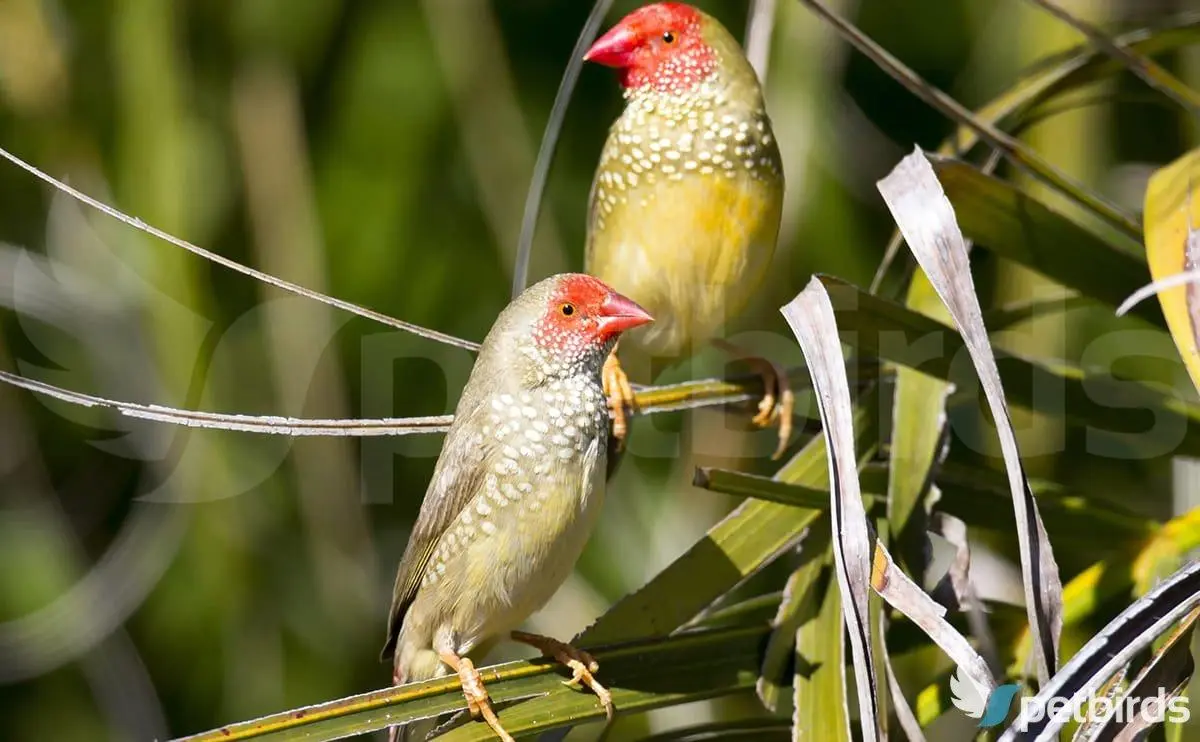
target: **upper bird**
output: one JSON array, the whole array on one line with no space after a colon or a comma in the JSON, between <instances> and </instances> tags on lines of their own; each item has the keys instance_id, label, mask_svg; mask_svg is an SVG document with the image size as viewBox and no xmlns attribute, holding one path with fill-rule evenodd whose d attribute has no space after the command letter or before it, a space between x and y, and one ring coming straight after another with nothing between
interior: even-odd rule
<instances>
[{"instance_id":1,"label":"upper bird","mask_svg":"<svg viewBox=\"0 0 1200 742\"><path fill-rule=\"evenodd\" d=\"M482 715L502 739L511 740L491 709L482 682L468 655L481 655L504 637L532 645L574 670L574 680L592 687L611 716L611 696L592 677L598 666L588 655L552 639L513 630L549 599L571 572L592 530L605 490L608 420L601 383L601 367L622 332L652 321L646 311L598 280L578 273L548 277L523 292L501 313L485 339L461 397L396 576L384 658L392 658L396 684L442 676L453 670L459 675L472 716Z\"/></svg>"},{"instance_id":2,"label":"upper bird","mask_svg":"<svg viewBox=\"0 0 1200 742\"><path fill-rule=\"evenodd\" d=\"M627 107L610 129L590 194L586 270L628 295L657 317L654 326L627 336L621 345L661 359L677 360L695 352L741 312L761 285L776 248L784 194L784 178L780 156L758 78L739 44L720 22L690 5L665 1L640 8L625 17L591 46L584 59L619 69ZM766 394L755 422L762 426L779 419L781 452L791 426L791 393L781 372L762 360ZM624 408L633 406L633 393L614 353L604 369L604 382L613 412L615 436L624 436Z\"/></svg>"}]
</instances>

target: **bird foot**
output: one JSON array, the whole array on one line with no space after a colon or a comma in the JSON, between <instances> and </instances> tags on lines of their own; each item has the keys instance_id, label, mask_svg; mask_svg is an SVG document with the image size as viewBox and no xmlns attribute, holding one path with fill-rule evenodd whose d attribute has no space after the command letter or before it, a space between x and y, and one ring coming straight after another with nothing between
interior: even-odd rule
<instances>
[{"instance_id":1,"label":"bird foot","mask_svg":"<svg viewBox=\"0 0 1200 742\"><path fill-rule=\"evenodd\" d=\"M614 706L611 693L595 679L594 675L599 669L599 664L589 653L553 638L515 630L512 634L512 640L532 646L572 670L572 678L562 682L572 687L586 686L596 695L605 711L608 721L612 722L614 715Z\"/></svg>"},{"instance_id":2,"label":"bird foot","mask_svg":"<svg viewBox=\"0 0 1200 742\"><path fill-rule=\"evenodd\" d=\"M751 355L737 346L727 341L718 339L714 341L715 345L731 355L746 361L757 369L763 380L764 394L758 405L758 412L752 419L752 423L759 428L766 428L777 424L779 429L778 444L771 458L775 460L779 459L786 449L792 434L795 399L786 370L768 359Z\"/></svg>"},{"instance_id":3,"label":"bird foot","mask_svg":"<svg viewBox=\"0 0 1200 742\"><path fill-rule=\"evenodd\" d=\"M626 374L621 366L614 350L605 361L602 372L602 384L604 393L607 399L612 423L612 434L617 442L617 451L621 450L628 432L627 411L636 412L637 408L636 399L631 385Z\"/></svg>"},{"instance_id":4,"label":"bird foot","mask_svg":"<svg viewBox=\"0 0 1200 742\"><path fill-rule=\"evenodd\" d=\"M442 661L457 672L471 717L476 720L482 718L503 742L515 742L514 738L503 728L494 710L480 674L469 658L461 657L449 652L438 653Z\"/></svg>"}]
</instances>

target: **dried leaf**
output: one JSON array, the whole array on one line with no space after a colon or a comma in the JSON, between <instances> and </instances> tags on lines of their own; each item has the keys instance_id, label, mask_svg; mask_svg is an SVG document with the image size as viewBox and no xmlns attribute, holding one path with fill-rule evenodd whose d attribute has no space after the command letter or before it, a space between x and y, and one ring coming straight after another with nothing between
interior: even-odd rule
<instances>
[{"instance_id":1,"label":"dried leaf","mask_svg":"<svg viewBox=\"0 0 1200 742\"><path fill-rule=\"evenodd\" d=\"M1071 717L1071 708L1098 690L1108 678L1125 666L1140 652L1171 626L1200 605L1200 562L1194 562L1177 572L1145 596L1128 607L1081 648L1061 670L1045 684L1031 702L1023 703L1021 716L1001 735L1000 742L1014 742L1018 739L1042 742L1057 739L1058 733ZM1055 698L1066 699L1066 705L1062 713L1048 713L1047 704Z\"/></svg>"},{"instance_id":2,"label":"dried leaf","mask_svg":"<svg viewBox=\"0 0 1200 742\"><path fill-rule=\"evenodd\" d=\"M806 289L781 310L799 342L808 365L827 443L831 500L830 506L836 574L843 601L843 614L848 630L857 686L862 734L865 742L874 742L882 737L878 700L878 685L872 656L868 606L870 591L870 569L871 539L860 489L854 440L853 413L847 376L832 305L825 288L818 278L812 278Z\"/></svg>"},{"instance_id":3,"label":"dried leaf","mask_svg":"<svg viewBox=\"0 0 1200 742\"><path fill-rule=\"evenodd\" d=\"M1062 623L1061 584L1053 554L1025 475L996 364L973 285L963 237L950 204L927 157L918 148L877 184L912 252L958 326L977 371L994 420L1004 456L1017 522L1027 613L1035 630L1038 674L1044 683L1057 667L1058 641Z\"/></svg>"}]
</instances>

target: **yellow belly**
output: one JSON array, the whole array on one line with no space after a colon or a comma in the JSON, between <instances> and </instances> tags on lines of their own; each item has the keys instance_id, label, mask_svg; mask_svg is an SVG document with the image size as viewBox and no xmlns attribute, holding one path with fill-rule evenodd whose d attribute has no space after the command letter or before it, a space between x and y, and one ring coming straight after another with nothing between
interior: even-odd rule
<instances>
[{"instance_id":1,"label":"yellow belly","mask_svg":"<svg viewBox=\"0 0 1200 742\"><path fill-rule=\"evenodd\" d=\"M698 351L701 345L724 333L724 326L737 317L761 285L774 252L782 208L782 184L777 180L755 177L740 169L731 176L719 171L708 176L690 172L677 181L662 177L623 192L611 209L595 208L585 269L643 306L656 318L653 324L622 336L622 348L631 346L657 357L680 358Z\"/></svg>"}]
</instances>

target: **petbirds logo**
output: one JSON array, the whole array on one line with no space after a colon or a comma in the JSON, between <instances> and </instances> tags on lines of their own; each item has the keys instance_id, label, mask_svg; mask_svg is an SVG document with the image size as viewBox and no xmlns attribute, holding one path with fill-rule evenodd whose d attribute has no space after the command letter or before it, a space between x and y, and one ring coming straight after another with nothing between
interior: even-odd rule
<instances>
[{"instance_id":1,"label":"petbirds logo","mask_svg":"<svg viewBox=\"0 0 1200 742\"><path fill-rule=\"evenodd\" d=\"M979 728L989 728L999 725L1007 717L1012 700L1019 690L1019 685L1012 683L1001 685L985 697L981 689L967 677L960 666L950 678L950 691L952 704L968 716L979 719Z\"/></svg>"}]
</instances>

